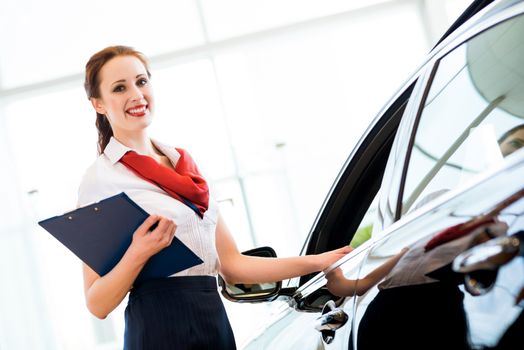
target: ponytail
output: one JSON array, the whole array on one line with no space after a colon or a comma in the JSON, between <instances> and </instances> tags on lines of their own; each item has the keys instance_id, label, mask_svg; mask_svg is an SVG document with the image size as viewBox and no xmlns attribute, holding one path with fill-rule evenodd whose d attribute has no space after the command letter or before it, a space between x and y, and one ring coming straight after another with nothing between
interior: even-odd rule
<instances>
[{"instance_id":1,"label":"ponytail","mask_svg":"<svg viewBox=\"0 0 524 350\"><path fill-rule=\"evenodd\" d=\"M95 123L98 133L98 153L101 154L103 153L105 148L113 135L113 132L110 124L106 116L100 113L96 113L96 119Z\"/></svg>"}]
</instances>

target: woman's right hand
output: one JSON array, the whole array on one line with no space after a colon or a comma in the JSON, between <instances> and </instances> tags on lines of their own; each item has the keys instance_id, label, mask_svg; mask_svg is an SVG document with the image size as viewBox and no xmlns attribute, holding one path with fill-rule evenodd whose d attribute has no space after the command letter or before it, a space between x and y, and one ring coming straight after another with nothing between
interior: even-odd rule
<instances>
[{"instance_id":1,"label":"woman's right hand","mask_svg":"<svg viewBox=\"0 0 524 350\"><path fill-rule=\"evenodd\" d=\"M132 242L129 248L133 252L146 261L152 256L170 245L174 237L177 226L173 220L157 215L150 215L136 230L133 235ZM152 231L151 228L155 223L159 223Z\"/></svg>"}]
</instances>

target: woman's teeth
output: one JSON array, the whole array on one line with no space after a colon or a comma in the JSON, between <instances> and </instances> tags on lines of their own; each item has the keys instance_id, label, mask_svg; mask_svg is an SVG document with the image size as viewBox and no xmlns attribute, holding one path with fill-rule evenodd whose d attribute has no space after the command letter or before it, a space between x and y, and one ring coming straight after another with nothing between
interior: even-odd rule
<instances>
[{"instance_id":1,"label":"woman's teeth","mask_svg":"<svg viewBox=\"0 0 524 350\"><path fill-rule=\"evenodd\" d=\"M141 107L129 109L127 112L128 113L134 115L140 115L144 114L146 110L146 106L141 106Z\"/></svg>"}]
</instances>

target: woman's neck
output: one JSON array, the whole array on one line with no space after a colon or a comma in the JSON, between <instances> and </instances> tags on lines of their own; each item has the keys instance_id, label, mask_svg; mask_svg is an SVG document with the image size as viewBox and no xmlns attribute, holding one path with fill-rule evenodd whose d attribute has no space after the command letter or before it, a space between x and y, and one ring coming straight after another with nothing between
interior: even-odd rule
<instances>
[{"instance_id":1,"label":"woman's neck","mask_svg":"<svg viewBox=\"0 0 524 350\"><path fill-rule=\"evenodd\" d=\"M158 155L155 147L150 139L145 132L135 135L123 134L125 135L119 134L115 134L114 137L121 143L126 146L135 150L140 154L154 157Z\"/></svg>"}]
</instances>

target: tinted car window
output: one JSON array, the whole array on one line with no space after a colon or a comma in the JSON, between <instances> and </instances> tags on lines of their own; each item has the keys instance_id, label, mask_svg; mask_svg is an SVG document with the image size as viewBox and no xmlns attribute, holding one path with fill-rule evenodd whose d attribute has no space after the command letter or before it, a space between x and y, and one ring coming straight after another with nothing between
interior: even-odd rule
<instances>
[{"instance_id":1,"label":"tinted car window","mask_svg":"<svg viewBox=\"0 0 524 350\"><path fill-rule=\"evenodd\" d=\"M524 146L524 54L524 16L519 16L489 29L453 50L438 62L418 123L417 130L411 150L402 199L402 215L434 198L467 182L473 177L502 162L504 158Z\"/></svg>"}]
</instances>

